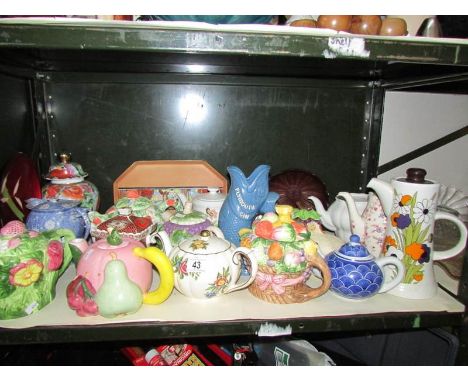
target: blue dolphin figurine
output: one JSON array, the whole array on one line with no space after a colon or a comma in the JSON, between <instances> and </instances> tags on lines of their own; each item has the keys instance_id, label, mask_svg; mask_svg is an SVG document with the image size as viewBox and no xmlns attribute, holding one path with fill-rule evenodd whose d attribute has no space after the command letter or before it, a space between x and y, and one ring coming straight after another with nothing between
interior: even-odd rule
<instances>
[{"instance_id":1,"label":"blue dolphin figurine","mask_svg":"<svg viewBox=\"0 0 468 382\"><path fill-rule=\"evenodd\" d=\"M218 224L226 239L238 247L240 244L239 230L243 228L250 228L255 217L260 213L274 212L274 208L276 203L279 198L279 194L268 191L268 177L270 169L270 165L259 165L248 178L237 166L230 166L226 169L230 175L231 181L231 185L227 196L220 211Z\"/></svg>"}]
</instances>

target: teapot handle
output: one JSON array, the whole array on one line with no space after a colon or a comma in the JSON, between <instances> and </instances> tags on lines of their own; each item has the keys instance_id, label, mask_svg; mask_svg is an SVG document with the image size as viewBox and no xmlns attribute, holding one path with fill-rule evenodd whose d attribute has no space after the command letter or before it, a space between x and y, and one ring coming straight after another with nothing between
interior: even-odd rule
<instances>
[{"instance_id":1,"label":"teapot handle","mask_svg":"<svg viewBox=\"0 0 468 382\"><path fill-rule=\"evenodd\" d=\"M157 270L160 276L160 285L154 290L143 294L143 304L158 305L168 299L172 292L174 287L174 276L172 264L170 260L163 251L155 247L151 247L145 248L137 247L133 249L134 255L142 258L152 263Z\"/></svg>"},{"instance_id":2,"label":"teapot handle","mask_svg":"<svg viewBox=\"0 0 468 382\"><path fill-rule=\"evenodd\" d=\"M211 231L213 234L219 238L224 239L224 234L221 230L221 229L213 225L208 227L207 226L207 230Z\"/></svg>"},{"instance_id":3,"label":"teapot handle","mask_svg":"<svg viewBox=\"0 0 468 382\"><path fill-rule=\"evenodd\" d=\"M433 250L433 257L434 261L438 261L447 259L457 255L465 248L467 240L467 228L465 224L458 218L452 214L440 211L436 211L435 216L435 220L443 219L452 221L458 228L460 233L460 238L456 245L452 248L442 251Z\"/></svg>"},{"instance_id":4,"label":"teapot handle","mask_svg":"<svg viewBox=\"0 0 468 382\"><path fill-rule=\"evenodd\" d=\"M384 272L384 282L381 287L378 293L383 293L388 291L392 289L398 285L403 279L405 275L405 268L403 264L400 260L395 257L392 256L382 257L375 260L376 264L383 270L383 266L392 265L396 267L397 271L392 280L386 282L389 276Z\"/></svg>"},{"instance_id":5,"label":"teapot handle","mask_svg":"<svg viewBox=\"0 0 468 382\"><path fill-rule=\"evenodd\" d=\"M87 239L89 236L91 227L91 223L89 218L87 209L79 207L76 209L83 219L85 224L85 232L84 239Z\"/></svg>"},{"instance_id":6,"label":"teapot handle","mask_svg":"<svg viewBox=\"0 0 468 382\"><path fill-rule=\"evenodd\" d=\"M224 293L228 293L243 289L249 286L254 280L258 271L258 267L257 260L252 249L244 247L237 247L232 256L231 263L236 264L235 260L238 254L242 256L247 257L251 265L250 275L249 279L245 282L241 284L237 284L237 280L232 279L232 284L226 289ZM240 268L240 263L239 266Z\"/></svg>"},{"instance_id":7,"label":"teapot handle","mask_svg":"<svg viewBox=\"0 0 468 382\"><path fill-rule=\"evenodd\" d=\"M311 288L307 286L308 291L302 295L303 300L301 301L306 301L320 296L326 292L330 288L331 282L331 273L327 264L323 258L319 255L316 255L308 260L310 266L316 268L321 272L322 278L322 283L319 287L315 288Z\"/></svg>"}]
</instances>

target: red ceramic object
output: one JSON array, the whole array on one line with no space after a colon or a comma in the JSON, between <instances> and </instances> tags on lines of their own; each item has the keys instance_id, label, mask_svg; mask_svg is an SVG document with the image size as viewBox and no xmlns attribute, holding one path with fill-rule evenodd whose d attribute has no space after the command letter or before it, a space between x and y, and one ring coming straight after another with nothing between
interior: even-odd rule
<instances>
[{"instance_id":1,"label":"red ceramic object","mask_svg":"<svg viewBox=\"0 0 468 382\"><path fill-rule=\"evenodd\" d=\"M25 153L16 153L13 157L7 164L4 169L1 179L0 188L0 217L1 225L5 225L8 221L17 220L24 221L30 210L26 206L26 200L32 198L42 198L40 178L33 161Z\"/></svg>"}]
</instances>

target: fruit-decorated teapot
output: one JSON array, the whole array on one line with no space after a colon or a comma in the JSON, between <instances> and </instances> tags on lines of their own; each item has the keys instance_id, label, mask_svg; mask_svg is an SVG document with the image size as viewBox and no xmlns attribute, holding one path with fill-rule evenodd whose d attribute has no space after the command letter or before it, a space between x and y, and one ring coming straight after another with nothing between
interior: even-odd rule
<instances>
[{"instance_id":1,"label":"fruit-decorated teapot","mask_svg":"<svg viewBox=\"0 0 468 382\"><path fill-rule=\"evenodd\" d=\"M276 213L271 212L257 218L254 222L251 229L245 229L240 231L241 245L252 248L258 261L259 267L255 281L248 289L256 297L272 303L300 303L318 297L327 291L330 285L330 272L325 262L317 252L318 246L316 242L310 239L310 235L305 225L292 219L293 207L288 205L276 205ZM313 269L317 269L323 278L320 287L312 288L305 284L311 275Z\"/></svg>"},{"instance_id":2,"label":"fruit-decorated teapot","mask_svg":"<svg viewBox=\"0 0 468 382\"><path fill-rule=\"evenodd\" d=\"M55 296L55 289L57 281L70 264L72 257L72 253L69 246L69 241L75 238L73 232L67 229L59 229L41 233L34 231L28 231L23 223L19 221L10 221L0 231L0 320L17 318L35 313L51 302Z\"/></svg>"},{"instance_id":3,"label":"fruit-decorated teapot","mask_svg":"<svg viewBox=\"0 0 468 382\"><path fill-rule=\"evenodd\" d=\"M67 297L69 306L81 316L100 314L105 317L113 317L120 314L131 314L138 310L142 303L153 304L160 304L170 296L173 288L173 276L172 267L168 258L163 252L156 248L145 248L141 242L130 238L122 238L114 229L106 239L101 239L88 246L83 241L71 242L79 248L84 246L84 252L78 262L77 269L77 276L69 285L67 289ZM158 288L154 291L148 292L151 286L153 275L152 264L160 274L160 282Z\"/></svg>"},{"instance_id":4,"label":"fruit-decorated teapot","mask_svg":"<svg viewBox=\"0 0 468 382\"><path fill-rule=\"evenodd\" d=\"M257 272L257 260L249 248L236 248L233 244L222 238L215 235L210 230L203 230L200 234L184 240L172 249L170 241L165 243L165 248L171 248L169 256L173 265L175 280L175 288L185 296L197 299L209 299L245 288L253 282ZM241 271L241 257L246 257L250 266L250 276L246 281L238 283Z\"/></svg>"}]
</instances>

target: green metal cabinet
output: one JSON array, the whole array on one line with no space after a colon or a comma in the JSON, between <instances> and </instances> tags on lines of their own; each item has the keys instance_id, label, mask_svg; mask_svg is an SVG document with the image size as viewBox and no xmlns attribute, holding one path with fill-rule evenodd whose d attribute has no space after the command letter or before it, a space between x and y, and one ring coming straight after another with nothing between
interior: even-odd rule
<instances>
[{"instance_id":1,"label":"green metal cabinet","mask_svg":"<svg viewBox=\"0 0 468 382\"><path fill-rule=\"evenodd\" d=\"M411 90L468 94L468 43L462 40L411 38L388 38L282 31L277 28L249 31L216 27L184 28L141 23L68 22L23 20L0 22L0 168L16 150L31 153L42 175L61 151L71 152L75 160L81 163L101 192L103 210L112 204L112 181L134 161L166 159L204 159L226 176L226 166L234 163L248 173L260 163L271 164L271 175L292 168L300 168L314 172L325 182L331 198L340 190L363 192L369 179L377 175L384 100L386 90ZM113 340L159 337L254 335L262 321L250 320L199 325L195 323L149 324L118 324L101 327L50 327L43 330L0 330L0 342L8 343ZM463 314L412 312L408 314L289 320L293 333L348 331L371 329L412 329L417 319L417 327L461 326ZM466 303L468 298L466 271L461 284L460 298Z\"/></svg>"}]
</instances>

